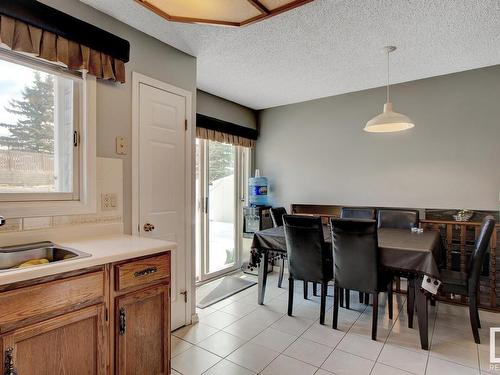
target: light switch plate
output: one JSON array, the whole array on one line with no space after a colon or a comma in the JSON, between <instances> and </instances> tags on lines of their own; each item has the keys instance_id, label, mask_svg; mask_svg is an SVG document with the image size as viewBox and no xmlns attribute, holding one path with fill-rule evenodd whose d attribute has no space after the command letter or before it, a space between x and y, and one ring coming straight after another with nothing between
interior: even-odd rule
<instances>
[{"instance_id":1,"label":"light switch plate","mask_svg":"<svg viewBox=\"0 0 500 375\"><path fill-rule=\"evenodd\" d=\"M116 153L120 155L126 155L128 150L128 146L126 138L122 136L118 136L117 138L116 136Z\"/></svg>"}]
</instances>

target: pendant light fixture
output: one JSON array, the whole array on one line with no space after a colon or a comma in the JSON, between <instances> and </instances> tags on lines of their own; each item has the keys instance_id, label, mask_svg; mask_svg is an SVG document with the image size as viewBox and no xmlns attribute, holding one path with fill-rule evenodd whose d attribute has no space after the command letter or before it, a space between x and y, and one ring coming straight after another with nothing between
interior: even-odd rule
<instances>
[{"instance_id":1,"label":"pendant light fixture","mask_svg":"<svg viewBox=\"0 0 500 375\"><path fill-rule=\"evenodd\" d=\"M396 46L388 46L383 48L387 55L387 97L383 112L368 121L364 129L367 132L376 132L380 133L389 132L396 132L406 130L414 127L414 124L410 118L403 114L399 113L393 111L393 106L390 100L390 86L389 73L390 63L389 58L390 54L396 50Z\"/></svg>"}]
</instances>

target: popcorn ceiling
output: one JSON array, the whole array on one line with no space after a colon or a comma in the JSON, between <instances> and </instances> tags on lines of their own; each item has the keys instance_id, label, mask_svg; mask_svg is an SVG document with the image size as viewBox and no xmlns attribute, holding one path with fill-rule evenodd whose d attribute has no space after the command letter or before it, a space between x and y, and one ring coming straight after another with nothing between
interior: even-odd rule
<instances>
[{"instance_id":1,"label":"popcorn ceiling","mask_svg":"<svg viewBox=\"0 0 500 375\"><path fill-rule=\"evenodd\" d=\"M255 109L260 109L383 86L386 78L385 57L381 50L384 45L394 45L399 48L391 57L392 62L391 75L393 82L397 83L500 64L500 0L494 0L342 0L318 0L270 19L242 28L232 28L204 25L183 24L166 21L131 0L80 0L180 50L197 57L198 88Z\"/></svg>"}]
</instances>

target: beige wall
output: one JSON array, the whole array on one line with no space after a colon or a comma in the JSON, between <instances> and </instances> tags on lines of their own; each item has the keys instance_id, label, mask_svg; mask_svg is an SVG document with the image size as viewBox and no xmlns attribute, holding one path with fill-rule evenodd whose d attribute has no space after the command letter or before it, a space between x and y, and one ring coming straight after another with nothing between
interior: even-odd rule
<instances>
[{"instance_id":1,"label":"beige wall","mask_svg":"<svg viewBox=\"0 0 500 375\"><path fill-rule=\"evenodd\" d=\"M131 45L131 53L130 62L126 64L127 84L119 84L102 81L98 81L97 88L97 156L118 158L115 152L115 136L126 136L131 146L131 99L132 95L131 76L133 70L151 77L193 92L193 124L195 124L196 92L196 59L122 23L76 0L41 0L46 4L117 35L129 41ZM132 204L131 187L131 148L123 159L124 195L124 220L126 233L131 233L131 208Z\"/></svg>"},{"instance_id":2,"label":"beige wall","mask_svg":"<svg viewBox=\"0 0 500 375\"><path fill-rule=\"evenodd\" d=\"M201 114L250 128L255 129L257 128L256 119L256 112L253 110L238 104L200 90L197 91L197 113Z\"/></svg>"},{"instance_id":3,"label":"beige wall","mask_svg":"<svg viewBox=\"0 0 500 375\"><path fill-rule=\"evenodd\" d=\"M500 174L500 66L486 68L396 85L392 92L396 110L410 116L417 125L414 129L402 133L380 134L364 133L363 128L367 120L381 112L385 98L383 88L364 91L264 110L260 114L260 134L257 146L256 163L262 174L270 178L272 200L274 204L287 206L291 203L341 204L433 208L465 208L494 210L499 208Z\"/></svg>"}]
</instances>

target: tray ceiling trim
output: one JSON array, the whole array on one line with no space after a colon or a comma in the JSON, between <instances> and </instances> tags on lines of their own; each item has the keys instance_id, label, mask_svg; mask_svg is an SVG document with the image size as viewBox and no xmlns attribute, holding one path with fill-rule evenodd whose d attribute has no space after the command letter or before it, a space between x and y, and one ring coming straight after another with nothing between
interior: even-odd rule
<instances>
[{"instance_id":1,"label":"tray ceiling trim","mask_svg":"<svg viewBox=\"0 0 500 375\"><path fill-rule=\"evenodd\" d=\"M276 1L254 0L237 0L241 6L237 9L229 9L223 5L221 0L204 0L207 2L211 2L216 8L217 4L221 9L221 13L226 13L219 16L214 16L214 7L207 7L205 10L201 9L192 9L196 4L188 4L184 1L138 0L134 0L138 3L160 16L170 21L176 22L220 25L238 27L245 26L263 20L304 5L315 0L284 0ZM183 1L185 4L186 10L181 10ZM186 14L191 10L194 14L193 16ZM232 5L236 3L236 0L231 0ZM204 16L203 12L207 13L208 16Z\"/></svg>"}]
</instances>

